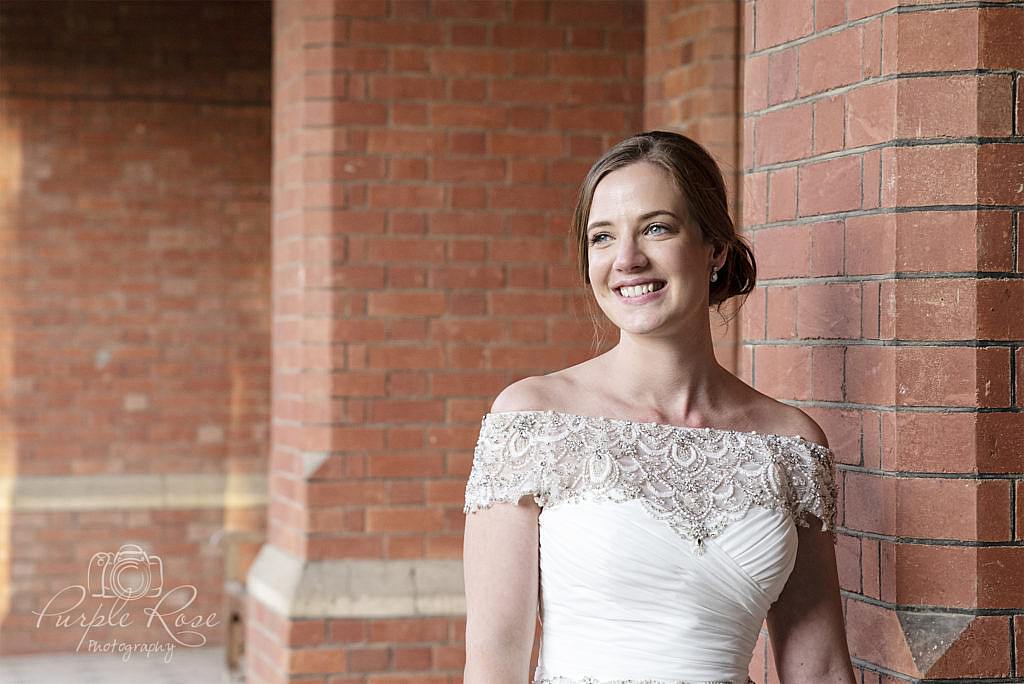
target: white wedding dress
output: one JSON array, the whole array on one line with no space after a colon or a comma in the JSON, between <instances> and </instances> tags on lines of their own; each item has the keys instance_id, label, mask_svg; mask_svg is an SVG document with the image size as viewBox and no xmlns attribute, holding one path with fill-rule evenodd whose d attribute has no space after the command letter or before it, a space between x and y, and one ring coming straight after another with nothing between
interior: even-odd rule
<instances>
[{"instance_id":1,"label":"white wedding dress","mask_svg":"<svg viewBox=\"0 0 1024 684\"><path fill-rule=\"evenodd\" d=\"M797 547L796 523L808 527L807 513L817 516L834 539L835 505L834 456L828 448L796 436L689 427L572 414L549 410L490 412L483 417L467 487L464 511L468 514L498 502L515 502L529 494L542 508L539 521L541 643L533 684L749 684L748 668L761 625L794 567Z\"/></svg>"}]
</instances>

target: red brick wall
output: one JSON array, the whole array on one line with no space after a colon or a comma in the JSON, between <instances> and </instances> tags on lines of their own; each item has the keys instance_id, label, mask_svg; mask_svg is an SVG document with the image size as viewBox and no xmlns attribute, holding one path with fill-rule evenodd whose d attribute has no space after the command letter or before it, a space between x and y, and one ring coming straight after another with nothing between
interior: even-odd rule
<instances>
[{"instance_id":1,"label":"red brick wall","mask_svg":"<svg viewBox=\"0 0 1024 684\"><path fill-rule=\"evenodd\" d=\"M724 168L732 191L735 178L730 174L738 170L736 162L740 128L739 114L742 54L739 34L742 10L738 2L714 0L694 0L673 2L648 1L646 13L644 123L646 128L667 127L694 138L710 151Z\"/></svg>"},{"instance_id":2,"label":"red brick wall","mask_svg":"<svg viewBox=\"0 0 1024 684\"><path fill-rule=\"evenodd\" d=\"M914 679L1023 676L1024 565L1021 519L1020 339L1024 294L1018 236L1024 169L1020 124L1022 7L897 7L883 1L759 0L745 2L744 222L754 233L761 283L749 301L743 328L757 388L804 406L822 424L839 459L841 533L837 550L852 655L866 682L897 681L888 671ZM765 681L778 682L770 651L765 651Z\"/></svg>"},{"instance_id":3,"label":"red brick wall","mask_svg":"<svg viewBox=\"0 0 1024 684\"><path fill-rule=\"evenodd\" d=\"M590 357L592 332L567 235L573 195L590 165L603 150L641 127L643 6L640 2L412 2L286 3L275 4L274 369L274 427L269 541L307 564L333 559L460 559L464 492L480 417L503 386L526 375L548 372ZM338 682L457 682L462 673L462 618L402 620L284 619L254 602L249 671L254 682L286 681L288 673L329 674Z\"/></svg>"},{"instance_id":4,"label":"red brick wall","mask_svg":"<svg viewBox=\"0 0 1024 684\"><path fill-rule=\"evenodd\" d=\"M132 508L79 507L50 497L29 511L20 488L30 480L84 496L96 476L106 476L120 495L131 494L133 476L259 474L265 472L269 399L270 3L3 2L0 6L0 119L3 165L0 169L0 223L3 241L0 364L4 400L0 476L14 477L13 512L0 518L0 598L1 652L74 649L82 631L35 624L36 611L60 588L86 582L91 555L132 541L163 560L164 586L196 585L195 613L221 612L224 558L210 536L223 529L260 529L264 509L166 508L156 499ZM161 630L143 630L142 605L131 606L133 628L91 629L89 639L158 640ZM210 643L220 643L223 627L203 630ZM80 610L91 616L99 601L87 598Z\"/></svg>"}]
</instances>

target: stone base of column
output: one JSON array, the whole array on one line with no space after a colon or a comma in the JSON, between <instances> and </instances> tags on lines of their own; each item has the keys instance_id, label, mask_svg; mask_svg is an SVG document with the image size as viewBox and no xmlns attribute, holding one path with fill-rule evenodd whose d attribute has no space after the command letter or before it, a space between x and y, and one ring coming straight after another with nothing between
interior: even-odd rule
<instances>
[{"instance_id":1,"label":"stone base of column","mask_svg":"<svg viewBox=\"0 0 1024 684\"><path fill-rule=\"evenodd\" d=\"M299 559L268 543L261 550L247 576L246 676L249 683L274 684L312 675L331 675L331 682L363 682L372 674L386 673L430 684L441 684L460 674L463 670L465 606L462 564L459 560L404 559L394 560L339 559L316 561Z\"/></svg>"}]
</instances>

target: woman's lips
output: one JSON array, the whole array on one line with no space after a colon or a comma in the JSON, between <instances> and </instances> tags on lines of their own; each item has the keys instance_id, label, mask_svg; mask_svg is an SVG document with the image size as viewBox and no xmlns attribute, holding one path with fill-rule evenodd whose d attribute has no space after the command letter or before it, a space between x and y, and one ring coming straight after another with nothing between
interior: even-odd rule
<instances>
[{"instance_id":1,"label":"woman's lips","mask_svg":"<svg viewBox=\"0 0 1024 684\"><path fill-rule=\"evenodd\" d=\"M644 304L657 298L667 289L667 283L661 286L661 288L644 294L639 296L631 297L625 297L620 293L618 289L613 290L622 303L637 305Z\"/></svg>"}]
</instances>

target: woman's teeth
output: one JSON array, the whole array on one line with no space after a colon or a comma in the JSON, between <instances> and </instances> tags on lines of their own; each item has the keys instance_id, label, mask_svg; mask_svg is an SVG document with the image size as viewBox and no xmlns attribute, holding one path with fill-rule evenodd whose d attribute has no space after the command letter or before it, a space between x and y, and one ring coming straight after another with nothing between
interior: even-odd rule
<instances>
[{"instance_id":1,"label":"woman's teeth","mask_svg":"<svg viewBox=\"0 0 1024 684\"><path fill-rule=\"evenodd\" d=\"M636 286L628 286L620 288L619 291L622 296L627 298L639 296L655 290L661 289L665 284L661 282L656 283L648 283Z\"/></svg>"}]
</instances>

